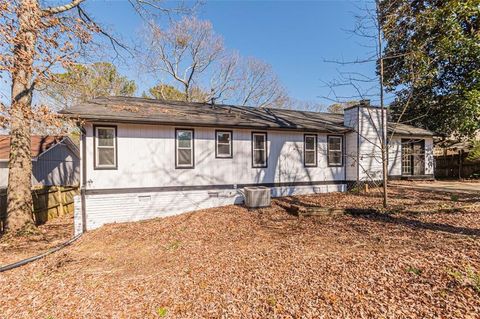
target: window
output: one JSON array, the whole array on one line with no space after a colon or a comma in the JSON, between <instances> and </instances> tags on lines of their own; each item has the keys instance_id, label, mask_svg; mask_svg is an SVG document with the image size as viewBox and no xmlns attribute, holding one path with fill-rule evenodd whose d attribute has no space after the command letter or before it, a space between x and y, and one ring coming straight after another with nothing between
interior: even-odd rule
<instances>
[{"instance_id":1,"label":"window","mask_svg":"<svg viewBox=\"0 0 480 319\"><path fill-rule=\"evenodd\" d=\"M94 126L95 138L94 144L95 144L94 154L95 162L94 169L117 169L117 153L116 132L117 128L114 126Z\"/></svg>"},{"instance_id":2,"label":"window","mask_svg":"<svg viewBox=\"0 0 480 319\"><path fill-rule=\"evenodd\" d=\"M176 151L175 155L176 161L176 168L194 168L194 131L191 129L176 129Z\"/></svg>"},{"instance_id":3,"label":"window","mask_svg":"<svg viewBox=\"0 0 480 319\"><path fill-rule=\"evenodd\" d=\"M343 164L343 146L342 144L343 140L342 136L328 136L327 154L328 158L328 166L342 166Z\"/></svg>"},{"instance_id":4,"label":"window","mask_svg":"<svg viewBox=\"0 0 480 319\"><path fill-rule=\"evenodd\" d=\"M232 131L216 131L216 158L232 158L233 153L232 150Z\"/></svg>"},{"instance_id":5,"label":"window","mask_svg":"<svg viewBox=\"0 0 480 319\"><path fill-rule=\"evenodd\" d=\"M304 165L307 167L316 167L317 165L317 135L311 134L305 134L304 137Z\"/></svg>"},{"instance_id":6,"label":"window","mask_svg":"<svg viewBox=\"0 0 480 319\"><path fill-rule=\"evenodd\" d=\"M252 132L252 167L257 168L263 168L267 167L267 134L263 132Z\"/></svg>"}]
</instances>

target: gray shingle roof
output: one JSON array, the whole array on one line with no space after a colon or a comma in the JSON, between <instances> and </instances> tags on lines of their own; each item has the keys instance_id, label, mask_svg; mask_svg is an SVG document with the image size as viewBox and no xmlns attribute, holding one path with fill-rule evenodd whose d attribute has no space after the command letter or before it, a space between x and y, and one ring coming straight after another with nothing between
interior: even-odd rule
<instances>
[{"instance_id":1,"label":"gray shingle roof","mask_svg":"<svg viewBox=\"0 0 480 319\"><path fill-rule=\"evenodd\" d=\"M120 122L192 126L203 126L232 127L258 129L279 129L303 131L311 131L331 133L344 133L352 130L343 125L343 115L339 114L265 108L258 108L242 106L223 105L217 104L213 106L209 104L178 101L170 101L131 97L104 97L91 100L61 111L65 116L76 117L89 121L106 122ZM406 125L399 125L403 135L432 135L431 132Z\"/></svg>"}]
</instances>

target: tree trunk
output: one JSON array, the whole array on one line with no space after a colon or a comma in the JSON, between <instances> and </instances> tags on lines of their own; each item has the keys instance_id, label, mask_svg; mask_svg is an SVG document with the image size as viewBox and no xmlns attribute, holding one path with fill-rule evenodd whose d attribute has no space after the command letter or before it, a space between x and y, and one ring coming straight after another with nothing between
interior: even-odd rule
<instances>
[{"instance_id":1,"label":"tree trunk","mask_svg":"<svg viewBox=\"0 0 480 319\"><path fill-rule=\"evenodd\" d=\"M384 63L382 42L383 40L382 31L382 27L380 23L380 0L376 0L376 14L378 25L378 43L379 65L380 63L379 72L380 103L381 113L381 127L382 125L381 134L382 134L381 139L382 170L383 192L383 207L387 209L388 203L388 192L387 188L388 170L387 160L388 162L387 135L387 122L385 109L384 104Z\"/></svg>"},{"instance_id":2,"label":"tree trunk","mask_svg":"<svg viewBox=\"0 0 480 319\"><path fill-rule=\"evenodd\" d=\"M10 115L10 131L11 139L10 143L9 174L7 197L7 218L5 224L5 230L9 232L16 232L34 225L32 213L31 177L32 173L31 150L31 113L33 64L37 39L37 32L40 20L40 12L37 0L24 0L19 4L17 13L19 22L19 29L16 35L14 51L14 70L12 74L11 104Z\"/></svg>"}]
</instances>

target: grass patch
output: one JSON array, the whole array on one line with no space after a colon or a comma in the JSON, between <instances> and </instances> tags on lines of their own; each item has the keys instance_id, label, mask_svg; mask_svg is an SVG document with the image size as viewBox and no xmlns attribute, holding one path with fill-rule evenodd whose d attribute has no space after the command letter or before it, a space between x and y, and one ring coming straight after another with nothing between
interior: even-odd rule
<instances>
[{"instance_id":1,"label":"grass patch","mask_svg":"<svg viewBox=\"0 0 480 319\"><path fill-rule=\"evenodd\" d=\"M480 295L480 272L469 266L467 266L464 270L456 269L447 269L447 274L458 284L470 287L477 293Z\"/></svg>"},{"instance_id":2,"label":"grass patch","mask_svg":"<svg viewBox=\"0 0 480 319\"><path fill-rule=\"evenodd\" d=\"M413 266L409 266L406 271L408 272L406 273L412 273L418 276L420 276L422 274L422 270Z\"/></svg>"},{"instance_id":3,"label":"grass patch","mask_svg":"<svg viewBox=\"0 0 480 319\"><path fill-rule=\"evenodd\" d=\"M160 307L156 309L156 312L158 316L162 318L163 317L165 317L168 313L168 309L164 307Z\"/></svg>"}]
</instances>

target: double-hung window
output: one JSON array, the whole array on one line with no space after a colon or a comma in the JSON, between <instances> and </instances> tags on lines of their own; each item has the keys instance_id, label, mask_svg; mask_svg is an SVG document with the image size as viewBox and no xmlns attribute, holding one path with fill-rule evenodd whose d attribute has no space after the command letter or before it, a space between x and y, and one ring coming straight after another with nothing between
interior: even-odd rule
<instances>
[{"instance_id":1,"label":"double-hung window","mask_svg":"<svg viewBox=\"0 0 480 319\"><path fill-rule=\"evenodd\" d=\"M343 164L343 137L341 136L328 136L327 154L328 166L342 166Z\"/></svg>"},{"instance_id":2,"label":"double-hung window","mask_svg":"<svg viewBox=\"0 0 480 319\"><path fill-rule=\"evenodd\" d=\"M252 167L257 168L267 168L267 133L263 132L252 132Z\"/></svg>"},{"instance_id":3,"label":"double-hung window","mask_svg":"<svg viewBox=\"0 0 480 319\"><path fill-rule=\"evenodd\" d=\"M216 136L216 158L232 158L233 154L232 145L232 131L217 131L215 132Z\"/></svg>"},{"instance_id":4,"label":"double-hung window","mask_svg":"<svg viewBox=\"0 0 480 319\"><path fill-rule=\"evenodd\" d=\"M117 142L116 138L117 134L117 128L114 126L94 126L95 140L95 162L94 169L117 169Z\"/></svg>"},{"instance_id":5,"label":"double-hung window","mask_svg":"<svg viewBox=\"0 0 480 319\"><path fill-rule=\"evenodd\" d=\"M305 134L304 137L304 166L307 167L316 167L317 165L317 135L315 134Z\"/></svg>"},{"instance_id":6,"label":"double-hung window","mask_svg":"<svg viewBox=\"0 0 480 319\"><path fill-rule=\"evenodd\" d=\"M191 129L176 129L175 132L176 137L175 140L175 144L176 148L175 152L176 168L194 168L194 131Z\"/></svg>"}]
</instances>

